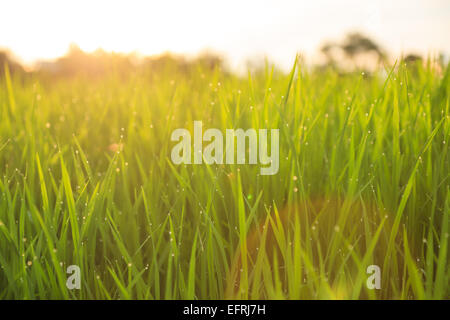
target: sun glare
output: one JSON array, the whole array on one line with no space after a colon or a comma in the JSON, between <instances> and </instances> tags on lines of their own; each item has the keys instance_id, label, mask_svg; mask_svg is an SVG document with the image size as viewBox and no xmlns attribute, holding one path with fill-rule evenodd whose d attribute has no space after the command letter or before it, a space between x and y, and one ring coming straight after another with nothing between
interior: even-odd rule
<instances>
[{"instance_id":1,"label":"sun glare","mask_svg":"<svg viewBox=\"0 0 450 320\"><path fill-rule=\"evenodd\" d=\"M299 51L307 55L315 54L323 41L338 37L352 30L360 30L383 42L395 55L410 49L424 53L430 50L450 51L450 41L441 41L448 38L444 33L450 29L450 4L440 0L425 2L416 0L414 5L404 0L392 2L385 0L374 1L369 4L353 0L337 2L328 0L310 1L243 1L232 0L225 2L200 0L188 1L87 1L83 0L65 2L46 0L40 2L19 0L3 3L0 21L0 47L9 48L25 62L29 63L37 59L57 57L65 53L72 42L88 52L101 48L108 51L125 52L136 52L147 55L169 51L186 54L193 54L206 49L210 49L228 56L232 62L241 61L259 55L265 55L281 65L289 66L295 53ZM415 20L414 25L407 22Z\"/></svg>"}]
</instances>

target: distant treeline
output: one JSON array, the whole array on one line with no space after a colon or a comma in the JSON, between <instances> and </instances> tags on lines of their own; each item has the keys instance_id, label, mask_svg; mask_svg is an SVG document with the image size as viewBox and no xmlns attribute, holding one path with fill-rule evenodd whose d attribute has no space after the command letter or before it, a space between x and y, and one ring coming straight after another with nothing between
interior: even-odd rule
<instances>
[{"instance_id":1,"label":"distant treeline","mask_svg":"<svg viewBox=\"0 0 450 320\"><path fill-rule=\"evenodd\" d=\"M19 63L13 59L11 54L6 51L0 51L0 78L5 74L4 70L7 65L10 73L31 74L37 74L56 78L82 75L92 78L100 77L104 75L113 73L122 76L141 71L167 71L187 73L200 70L220 68L222 72L228 72L221 55L210 52L206 52L191 58L181 55L177 55L169 53L153 56L142 57L135 54L127 54L108 52L100 49L92 53L83 52L77 45L72 45L64 56L54 60L37 62L32 70L27 70ZM365 71L369 73L389 65L389 55L386 50L372 39L360 33L349 33L340 41L327 41L321 46L319 54L322 58L322 63L313 67L320 71L331 68L342 74L354 71ZM402 61L410 65L414 65L424 60L419 54L409 53L401 57ZM442 53L438 60L438 65L445 65Z\"/></svg>"},{"instance_id":2,"label":"distant treeline","mask_svg":"<svg viewBox=\"0 0 450 320\"><path fill-rule=\"evenodd\" d=\"M219 55L209 52L205 52L192 58L168 53L153 56L139 57L133 54L127 54L108 52L100 49L92 53L86 53L76 46L72 45L66 55L51 61L43 61L37 62L33 68L27 71L21 64L13 59L11 54L7 51L0 51L0 77L4 75L5 70L5 66L7 66L11 74L38 74L46 76L59 77L69 77L81 75L92 77L99 77L106 74L114 73L120 76L143 70L158 71L169 69L173 71L186 72L202 69L224 68L223 60Z\"/></svg>"}]
</instances>

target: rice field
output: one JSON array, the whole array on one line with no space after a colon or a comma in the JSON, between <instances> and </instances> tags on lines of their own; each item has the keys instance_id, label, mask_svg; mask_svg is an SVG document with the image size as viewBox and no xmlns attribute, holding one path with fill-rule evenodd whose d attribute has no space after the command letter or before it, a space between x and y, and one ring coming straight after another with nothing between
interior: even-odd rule
<instances>
[{"instance_id":1,"label":"rice field","mask_svg":"<svg viewBox=\"0 0 450 320\"><path fill-rule=\"evenodd\" d=\"M285 73L269 65L242 75L202 65L186 71L168 63L157 70L140 70L124 76L113 72L101 78L82 77L53 79L37 75L25 77L5 71L0 77L0 299L450 299L450 276L448 256L450 205L450 68L430 63L409 65L399 62L373 73L354 72L342 74L331 68L316 71L295 60L291 73ZM172 131L183 127L192 132L195 120L202 121L204 128L233 129L279 129L279 171L272 175L261 175L259 164L175 164L171 161ZM79 266L81 274L80 289L68 289L67 267L71 265ZM372 265L380 267L380 289L369 289L367 268Z\"/></svg>"}]
</instances>

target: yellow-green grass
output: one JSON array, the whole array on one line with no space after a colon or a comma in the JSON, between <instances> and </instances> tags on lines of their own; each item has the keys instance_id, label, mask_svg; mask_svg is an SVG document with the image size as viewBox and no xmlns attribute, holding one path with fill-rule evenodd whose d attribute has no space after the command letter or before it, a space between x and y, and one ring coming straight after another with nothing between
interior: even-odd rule
<instances>
[{"instance_id":1,"label":"yellow-green grass","mask_svg":"<svg viewBox=\"0 0 450 320\"><path fill-rule=\"evenodd\" d=\"M398 64L370 75L358 73L340 74L333 70L310 70L297 62L288 75L269 67L244 77L201 66L190 71L180 70L169 64L155 71L143 70L123 77L113 73L101 78L51 79L38 76L11 76L7 70L0 80L0 299L215 299L229 298L276 299L448 299L450 294L448 253L450 197L450 112L449 108L450 70L448 66ZM202 120L204 128L258 128L280 129L280 169L274 176L259 175L259 165L174 165L170 159L172 131L177 128L193 129L193 120ZM81 267L81 290L69 290L66 286L66 267L74 264ZM381 267L381 289L369 290L366 285L366 267L373 264Z\"/></svg>"}]
</instances>

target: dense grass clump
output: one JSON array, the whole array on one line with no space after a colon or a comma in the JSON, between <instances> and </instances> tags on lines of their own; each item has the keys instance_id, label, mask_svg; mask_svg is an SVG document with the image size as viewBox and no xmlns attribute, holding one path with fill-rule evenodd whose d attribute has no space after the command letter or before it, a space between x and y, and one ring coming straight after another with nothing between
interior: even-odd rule
<instances>
[{"instance_id":1,"label":"dense grass clump","mask_svg":"<svg viewBox=\"0 0 450 320\"><path fill-rule=\"evenodd\" d=\"M81 77L53 80L48 78L11 76L7 70L0 80L0 299L195 299L247 298L258 299L417 299L424 298L445 299L450 297L448 252L450 199L450 111L449 106L450 68L442 65L440 70L430 63L413 67L400 64L373 74L339 74L333 70L309 71L297 63L289 75L269 68L243 77L224 72L219 68L201 68L187 72L168 65L155 71L140 71L126 76L110 75L95 79ZM259 175L260 165L174 165L170 159L172 131L177 128L192 129L194 120L202 120L204 128L280 129L280 168L276 176ZM370 290L366 287L367 267L374 264L381 268L381 290ZM81 290L68 290L66 268L74 264L81 267Z\"/></svg>"}]
</instances>

